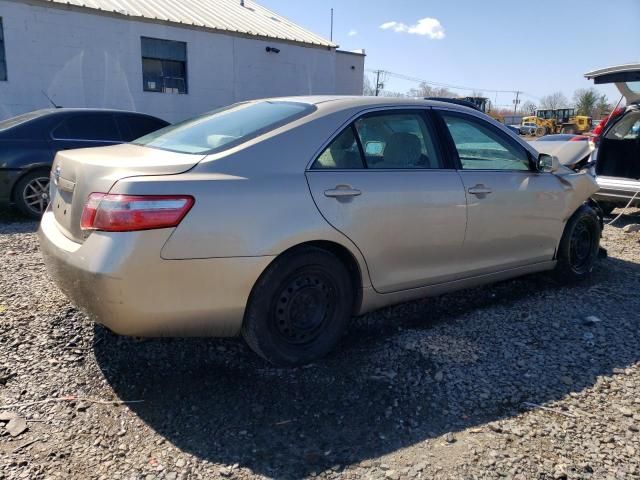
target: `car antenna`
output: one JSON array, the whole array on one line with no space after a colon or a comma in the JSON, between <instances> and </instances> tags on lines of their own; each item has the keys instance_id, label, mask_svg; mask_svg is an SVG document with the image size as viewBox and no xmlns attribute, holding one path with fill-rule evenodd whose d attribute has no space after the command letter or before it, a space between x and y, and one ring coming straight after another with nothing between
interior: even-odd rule
<instances>
[{"instance_id":1,"label":"car antenna","mask_svg":"<svg viewBox=\"0 0 640 480\"><path fill-rule=\"evenodd\" d=\"M62 106L57 105L47 94L44 90L41 90L42 93L56 109L62 108Z\"/></svg>"}]
</instances>

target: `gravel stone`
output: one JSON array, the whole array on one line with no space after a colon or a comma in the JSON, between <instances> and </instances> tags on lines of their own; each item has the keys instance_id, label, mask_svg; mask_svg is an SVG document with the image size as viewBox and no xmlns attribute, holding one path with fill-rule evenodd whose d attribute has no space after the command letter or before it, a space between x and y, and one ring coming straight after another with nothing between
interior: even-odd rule
<instances>
[{"instance_id":1,"label":"gravel stone","mask_svg":"<svg viewBox=\"0 0 640 480\"><path fill-rule=\"evenodd\" d=\"M141 339L120 337L95 324L67 300L48 277L38 249L35 224L8 213L0 213L0 406L34 403L0 410L0 480L28 479L183 480L222 478L261 480L418 478L423 479L602 479L637 478L640 474L640 294L640 248L637 234L624 234L624 225L640 223L640 210L631 210L613 225L605 227L603 242L609 256L599 261L590 280L576 286L554 281L545 275L536 275L395 306L355 318L339 347L330 356L306 368L282 369L265 364L238 339ZM6 427L18 416L29 428L13 438ZM143 400L137 404L97 403L92 401Z\"/></svg>"}]
</instances>

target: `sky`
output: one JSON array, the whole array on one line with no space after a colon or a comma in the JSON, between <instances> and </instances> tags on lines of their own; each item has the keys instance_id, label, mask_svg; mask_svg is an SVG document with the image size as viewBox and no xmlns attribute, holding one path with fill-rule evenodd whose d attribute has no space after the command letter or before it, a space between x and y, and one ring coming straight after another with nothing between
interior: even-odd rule
<instances>
[{"instance_id":1,"label":"sky","mask_svg":"<svg viewBox=\"0 0 640 480\"><path fill-rule=\"evenodd\" d=\"M560 0L537 0L533 2L507 0L256 0L261 4L320 35L330 37L330 9L334 9L334 41L344 50L366 49L365 69L382 70L439 83L466 87L483 92L498 106L513 106L514 94L493 92L489 90L522 91L521 99L537 103L542 96L560 90L571 100L576 89L591 87L593 83L583 78L585 72L602 67L631 62L640 63L640 0L583 0L575 2ZM385 80L385 89L405 93L418 83L390 77ZM617 102L619 95L615 86L597 86L598 91L606 94L610 101ZM471 90L453 90L462 95L471 95Z\"/></svg>"}]
</instances>

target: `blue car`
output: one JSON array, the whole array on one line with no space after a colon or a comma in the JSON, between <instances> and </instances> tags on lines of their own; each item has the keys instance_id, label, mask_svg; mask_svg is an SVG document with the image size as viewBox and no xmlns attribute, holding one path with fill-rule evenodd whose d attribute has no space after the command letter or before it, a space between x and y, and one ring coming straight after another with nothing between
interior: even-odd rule
<instances>
[{"instance_id":1,"label":"blue car","mask_svg":"<svg viewBox=\"0 0 640 480\"><path fill-rule=\"evenodd\" d=\"M51 165L57 152L61 150L101 146L129 142L168 125L166 121L144 114L116 110L59 108L39 110L8 119L0 122L0 206L13 204L23 214L32 218L39 218L47 206L49 199L49 181Z\"/></svg>"}]
</instances>

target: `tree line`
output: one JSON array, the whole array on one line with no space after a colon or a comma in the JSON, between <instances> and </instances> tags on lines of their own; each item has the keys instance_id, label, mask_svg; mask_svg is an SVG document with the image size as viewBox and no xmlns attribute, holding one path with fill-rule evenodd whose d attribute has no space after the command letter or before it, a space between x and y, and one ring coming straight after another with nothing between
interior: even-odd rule
<instances>
[{"instance_id":1,"label":"tree line","mask_svg":"<svg viewBox=\"0 0 640 480\"><path fill-rule=\"evenodd\" d=\"M575 108L578 115L584 115L599 119L610 113L613 107L605 94L602 94L592 87L587 89L577 89L573 95L573 102L570 102L562 92L558 91L541 97L538 104L528 100L521 104L516 112L521 115L533 115L537 109ZM463 96L445 87L434 87L425 83L421 83L416 87L411 89L404 93L387 91L383 88L379 89L379 95L390 97L404 97L415 98L433 97L456 98ZM376 87L369 77L364 75L363 96L373 96L376 92ZM502 115L513 115L513 109L505 108L494 108L495 112ZM483 92L475 91L468 96L483 97Z\"/></svg>"}]
</instances>

